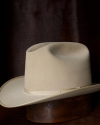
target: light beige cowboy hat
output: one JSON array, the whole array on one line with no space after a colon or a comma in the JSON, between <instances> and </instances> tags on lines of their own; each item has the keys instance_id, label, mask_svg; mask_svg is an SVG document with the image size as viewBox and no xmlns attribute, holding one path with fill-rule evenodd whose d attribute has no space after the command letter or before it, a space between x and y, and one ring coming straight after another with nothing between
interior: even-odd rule
<instances>
[{"instance_id":1,"label":"light beige cowboy hat","mask_svg":"<svg viewBox=\"0 0 100 125\"><path fill-rule=\"evenodd\" d=\"M90 61L89 51L87 47L84 45L79 43L67 42L52 42L50 43L41 43L31 46L26 52L26 53L25 76L22 76L14 78L8 81L1 87L0 98L1 105L5 107L17 107L22 106L39 103L54 100L72 97L81 95L91 93L98 91L100 91L100 84L92 84L91 80Z\"/></svg>"}]
</instances>

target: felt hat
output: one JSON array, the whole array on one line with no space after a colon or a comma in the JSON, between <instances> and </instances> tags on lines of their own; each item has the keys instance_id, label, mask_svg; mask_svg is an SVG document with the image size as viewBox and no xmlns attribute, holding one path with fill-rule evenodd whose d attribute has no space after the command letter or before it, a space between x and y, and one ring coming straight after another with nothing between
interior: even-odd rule
<instances>
[{"instance_id":1,"label":"felt hat","mask_svg":"<svg viewBox=\"0 0 100 125\"><path fill-rule=\"evenodd\" d=\"M71 42L48 42L44 43L41 43L34 45L27 49L26 54L25 71L25 75L14 78L8 81L1 86L0 97L0 102L2 106L7 107L16 107L28 105L35 104L48 101L55 100L72 97L91 93L98 91L100 91L100 84L95 83L97 84L92 83L91 78L90 60L90 56L88 48L84 45L79 43Z\"/></svg>"}]
</instances>

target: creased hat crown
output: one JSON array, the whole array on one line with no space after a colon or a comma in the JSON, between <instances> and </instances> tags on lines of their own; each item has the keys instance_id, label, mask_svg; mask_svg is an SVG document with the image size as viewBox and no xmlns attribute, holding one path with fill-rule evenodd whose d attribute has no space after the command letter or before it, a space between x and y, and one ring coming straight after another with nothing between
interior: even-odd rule
<instances>
[{"instance_id":1,"label":"creased hat crown","mask_svg":"<svg viewBox=\"0 0 100 125\"><path fill-rule=\"evenodd\" d=\"M90 64L89 51L85 45L79 43L67 42L51 42L49 43L40 43L32 46L26 51L26 55L25 74L25 85L24 87L26 92L33 91L39 92L46 91L54 91L65 90L79 87L86 86L91 84L91 79Z\"/></svg>"}]
</instances>

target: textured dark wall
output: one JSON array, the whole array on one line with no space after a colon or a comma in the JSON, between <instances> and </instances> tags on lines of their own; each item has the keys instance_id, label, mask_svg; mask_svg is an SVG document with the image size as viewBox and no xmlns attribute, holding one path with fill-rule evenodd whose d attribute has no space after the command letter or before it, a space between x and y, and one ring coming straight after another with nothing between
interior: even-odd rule
<instances>
[{"instance_id":1,"label":"textured dark wall","mask_svg":"<svg viewBox=\"0 0 100 125\"><path fill-rule=\"evenodd\" d=\"M99 1L89 0L11 0L8 2L3 2L2 7L3 5L2 18L2 24L3 28L2 32L1 43L1 67L0 74L1 72L1 85L7 80L16 76L22 75L24 74L25 60L25 52L27 48L34 44L41 42L51 41L52 42L62 41L79 42L85 44L89 48L91 56L91 62L92 74L93 82L100 82L100 48L99 50L100 42L100 15L99 17L100 9L100 3Z\"/></svg>"}]
</instances>

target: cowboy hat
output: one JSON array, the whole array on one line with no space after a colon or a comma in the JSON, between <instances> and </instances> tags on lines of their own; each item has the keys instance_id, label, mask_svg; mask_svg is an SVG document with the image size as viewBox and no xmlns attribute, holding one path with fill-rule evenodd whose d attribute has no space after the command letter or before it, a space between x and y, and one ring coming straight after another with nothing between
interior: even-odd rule
<instances>
[{"instance_id":1,"label":"cowboy hat","mask_svg":"<svg viewBox=\"0 0 100 125\"><path fill-rule=\"evenodd\" d=\"M66 98L82 95L95 92L100 90L100 84L93 84L91 81L90 59L88 48L84 45L79 43L69 42L49 42L47 43L41 43L34 45L27 49L26 53L25 72L25 76L22 76L14 78L8 81L1 87L0 98L1 105L5 107L16 107L28 105L35 104L48 101Z\"/></svg>"}]
</instances>

